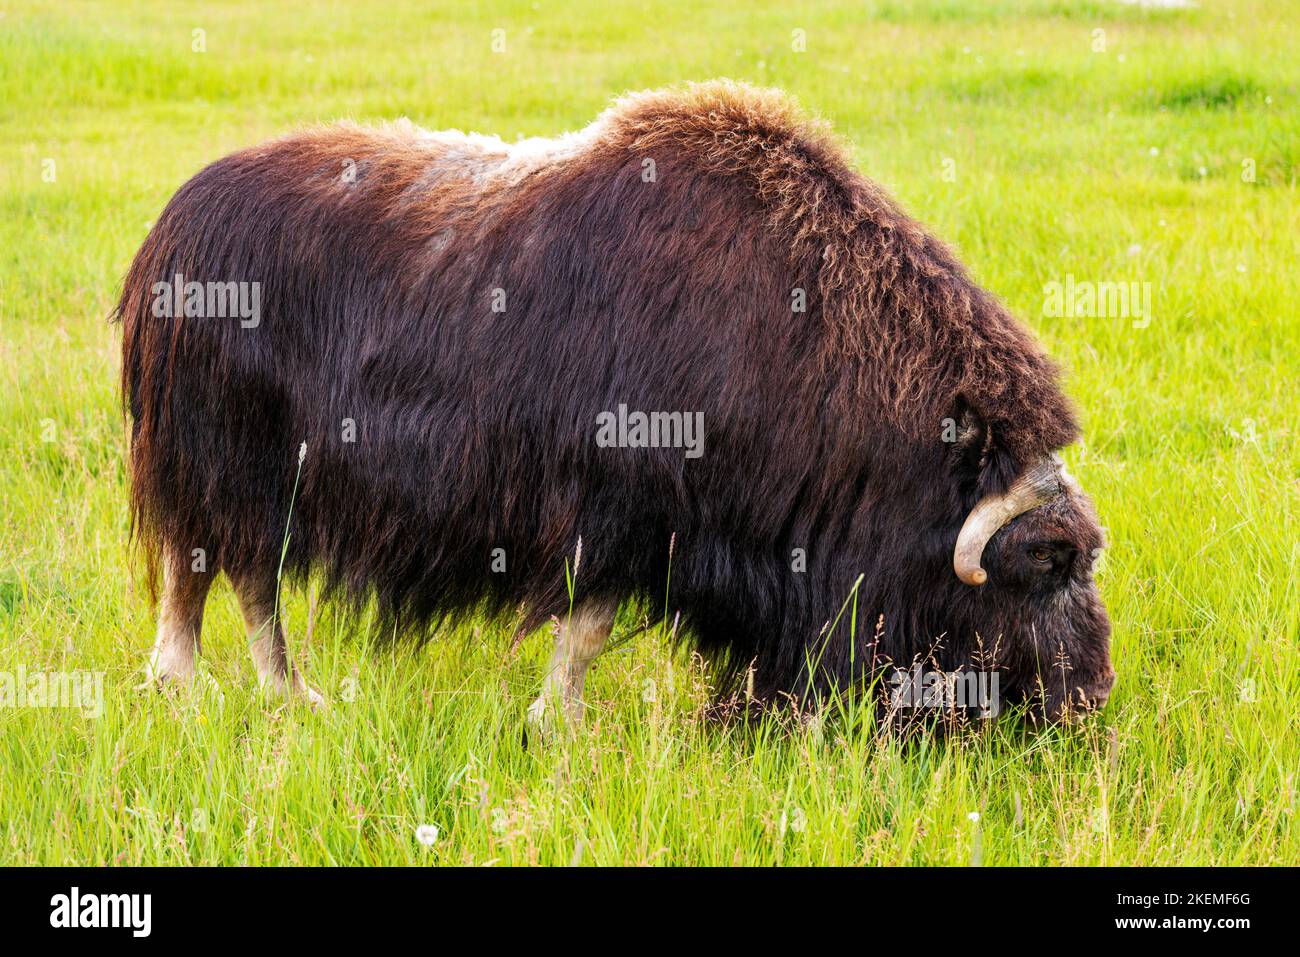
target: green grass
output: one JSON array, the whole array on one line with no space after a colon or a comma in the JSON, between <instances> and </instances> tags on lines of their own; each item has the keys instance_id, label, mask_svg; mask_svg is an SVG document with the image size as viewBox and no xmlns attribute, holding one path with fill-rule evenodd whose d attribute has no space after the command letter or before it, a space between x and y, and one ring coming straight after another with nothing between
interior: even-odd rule
<instances>
[{"instance_id":1,"label":"green grass","mask_svg":"<svg viewBox=\"0 0 1300 957\"><path fill-rule=\"evenodd\" d=\"M95 719L70 709L0 708L0 864L151 863L1262 864L1300 861L1296 802L1300 776L1300 343L1299 64L1300 14L1288 0L1203 0L1195 10L1147 10L1119 3L1013 0L783 4L478 4L465 11L414 2L270 8L264 3L6 3L0 13L0 669L104 671L104 713ZM225 691L178 699L133 692L154 630L148 603L128 569L122 427L116 396L119 331L104 321L130 258L170 194L204 164L233 149L315 120L411 118L421 125L530 136L583 126L618 92L719 75L783 87L836 126L862 168L959 249L977 277L1031 324L1064 366L1085 419L1086 441L1068 459L1096 500L1112 544L1099 578L1114 621L1118 684L1109 707L1079 728L1031 734L1004 720L981 732L905 745L877 734L856 710L807 727L728 728L705 720L706 676L654 634L620 645L592 669L590 723L574 740L520 747L524 708L541 680L550 640L538 632L512 654L504 628L471 621L420 651L371 651L368 623L322 607L290 592L286 612L296 654L331 706L316 714L259 697L233 598L224 584L209 601L203 666ZM1152 282L1154 320L1047 318L1042 286L1069 274L1080 280ZM426 822L442 830L432 848L414 839ZM492 29L506 29L507 52L490 52ZM807 52L792 51L792 29L806 30ZM191 52L193 29L205 29L206 53Z\"/></svg>"}]
</instances>

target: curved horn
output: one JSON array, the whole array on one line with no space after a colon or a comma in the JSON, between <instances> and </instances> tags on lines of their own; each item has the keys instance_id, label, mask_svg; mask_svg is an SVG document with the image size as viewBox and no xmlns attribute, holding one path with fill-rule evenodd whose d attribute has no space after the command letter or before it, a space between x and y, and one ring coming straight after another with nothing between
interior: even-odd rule
<instances>
[{"instance_id":1,"label":"curved horn","mask_svg":"<svg viewBox=\"0 0 1300 957\"><path fill-rule=\"evenodd\" d=\"M1021 514L1047 502L1059 492L1061 487L1061 462L1055 454L1036 461L1025 469L1004 495L988 496L980 500L967 517L958 536L953 558L954 570L961 581L968 585L981 586L987 581L987 573L981 566L982 554L988 542L1001 527Z\"/></svg>"}]
</instances>

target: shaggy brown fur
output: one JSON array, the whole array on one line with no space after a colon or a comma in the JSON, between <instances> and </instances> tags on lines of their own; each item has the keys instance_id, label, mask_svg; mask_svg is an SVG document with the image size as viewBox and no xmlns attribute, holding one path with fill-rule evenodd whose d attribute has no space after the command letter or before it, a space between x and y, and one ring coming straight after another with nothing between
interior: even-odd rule
<instances>
[{"instance_id":1,"label":"shaggy brown fur","mask_svg":"<svg viewBox=\"0 0 1300 957\"><path fill-rule=\"evenodd\" d=\"M1079 431L1052 364L996 299L973 283L951 253L852 168L828 131L798 116L780 93L720 82L625 97L578 135L509 145L490 138L426 133L404 123L377 129L335 126L288 137L223 158L191 179L170 202L131 267L117 312L124 322L123 390L132 420L133 516L146 542L206 551L211 566L239 575L278 561L301 442L309 447L292 519L287 569L299 576L316 567L346 596L377 596L385 613L415 629L451 612L527 610L526 628L568 608L563 562L583 539L578 602L610 602L641 594L684 614L697 645L720 661L723 683L750 668L760 697L861 682L883 662L927 656L948 670L970 660L979 641L1004 648L1012 693L1027 694L1063 650L1062 695L1101 700L1109 686L1108 625L1082 559L1102 543L1090 506L1078 495L1016 521L988 546L989 586L972 590L952 576L951 551L963 518L981 496L1003 491L1026 463L1076 440ZM245 329L235 319L154 317L151 288L179 273L188 280L261 282L261 323ZM694 460L671 448L598 448L597 415L625 405L634 410L703 412L705 454ZM1051 511L1064 558L1053 591L1019 585L997 546ZM855 643L845 603L859 578ZM947 419L962 423L961 442L942 441ZM793 290L805 291L807 312L791 312ZM792 570L793 550L806 552L807 571ZM506 571L491 569L496 548L504 549Z\"/></svg>"}]
</instances>

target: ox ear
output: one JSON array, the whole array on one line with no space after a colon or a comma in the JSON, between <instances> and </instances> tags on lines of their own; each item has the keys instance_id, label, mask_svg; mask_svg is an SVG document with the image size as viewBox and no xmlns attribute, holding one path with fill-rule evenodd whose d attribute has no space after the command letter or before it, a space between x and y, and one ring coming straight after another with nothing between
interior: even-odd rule
<instances>
[{"instance_id":1,"label":"ox ear","mask_svg":"<svg viewBox=\"0 0 1300 957\"><path fill-rule=\"evenodd\" d=\"M952 417L945 422L950 428L945 437L951 439L956 471L965 490L980 497L1003 494L1023 471L1026 463L1020 462L1004 445L997 425L989 421L976 405L960 394L955 401Z\"/></svg>"},{"instance_id":2,"label":"ox ear","mask_svg":"<svg viewBox=\"0 0 1300 957\"><path fill-rule=\"evenodd\" d=\"M956 457L959 468L969 476L978 477L986 465L993 448L993 436L985 419L974 406L963 395L956 398L952 412L944 423L944 440L952 445L952 454Z\"/></svg>"}]
</instances>

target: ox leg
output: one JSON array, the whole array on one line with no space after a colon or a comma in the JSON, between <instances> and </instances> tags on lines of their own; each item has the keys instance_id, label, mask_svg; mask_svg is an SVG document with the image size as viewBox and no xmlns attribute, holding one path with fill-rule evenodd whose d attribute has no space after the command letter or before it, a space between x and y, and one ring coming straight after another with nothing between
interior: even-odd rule
<instances>
[{"instance_id":1,"label":"ox leg","mask_svg":"<svg viewBox=\"0 0 1300 957\"><path fill-rule=\"evenodd\" d=\"M540 695L528 708L528 720L534 724L543 727L549 725L550 713L557 703L563 707L566 718L575 723L581 720L583 709L582 692L589 663L600 654L609 638L617 609L617 604L583 605L574 610L568 621L562 623Z\"/></svg>"},{"instance_id":2,"label":"ox leg","mask_svg":"<svg viewBox=\"0 0 1300 957\"><path fill-rule=\"evenodd\" d=\"M162 553L163 583L156 638L146 669L146 684L161 689L168 686L188 686L194 677L196 654L200 652L200 640L205 601L215 574L203 565L196 571L184 551L170 546L165 546Z\"/></svg>"},{"instance_id":3,"label":"ox leg","mask_svg":"<svg viewBox=\"0 0 1300 957\"><path fill-rule=\"evenodd\" d=\"M277 603L279 589L274 570L267 572L261 570L230 575L246 626L250 648L258 674L259 686L287 696L305 698L314 708L324 702L323 696L306 684L301 672L291 662L282 621L282 612L278 614Z\"/></svg>"}]
</instances>

